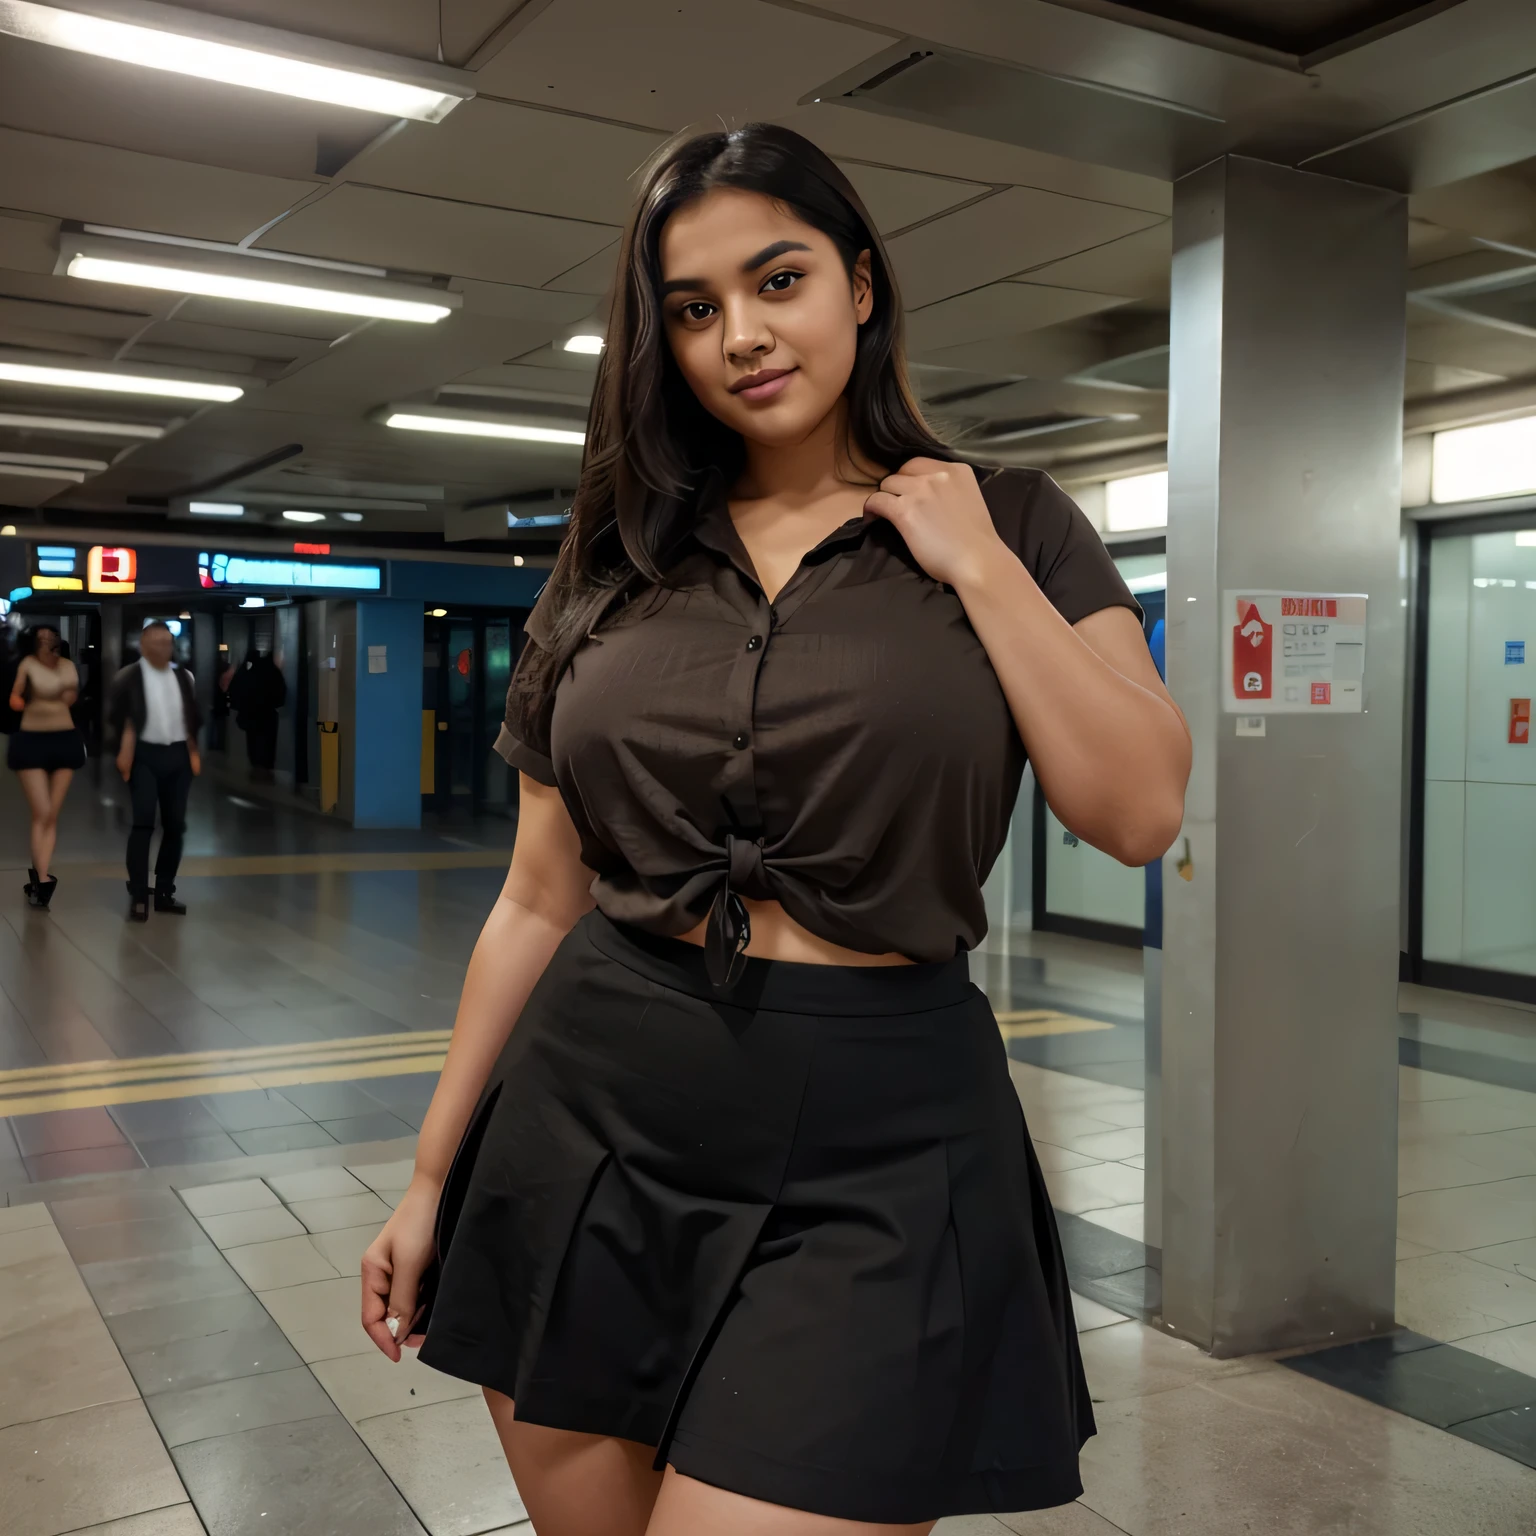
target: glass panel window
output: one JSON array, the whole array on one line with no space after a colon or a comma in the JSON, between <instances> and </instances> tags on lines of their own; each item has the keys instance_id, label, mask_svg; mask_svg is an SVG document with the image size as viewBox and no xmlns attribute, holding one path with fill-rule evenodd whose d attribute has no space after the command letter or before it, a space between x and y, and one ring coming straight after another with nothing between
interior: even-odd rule
<instances>
[{"instance_id":1,"label":"glass panel window","mask_svg":"<svg viewBox=\"0 0 1536 1536\"><path fill-rule=\"evenodd\" d=\"M1168 472L1160 471L1108 481L1105 487L1105 524L1107 532L1116 533L1165 528L1167 524L1168 494Z\"/></svg>"},{"instance_id":2,"label":"glass panel window","mask_svg":"<svg viewBox=\"0 0 1536 1536\"><path fill-rule=\"evenodd\" d=\"M1536 844L1536 750L1531 741L1531 704L1536 695L1536 529L1438 538L1431 545L1426 688L1422 927L1424 960L1536 975L1536 863L1527 852Z\"/></svg>"},{"instance_id":3,"label":"glass panel window","mask_svg":"<svg viewBox=\"0 0 1536 1536\"><path fill-rule=\"evenodd\" d=\"M1431 495L1435 503L1451 503L1536 493L1536 416L1441 431L1433 436Z\"/></svg>"}]
</instances>

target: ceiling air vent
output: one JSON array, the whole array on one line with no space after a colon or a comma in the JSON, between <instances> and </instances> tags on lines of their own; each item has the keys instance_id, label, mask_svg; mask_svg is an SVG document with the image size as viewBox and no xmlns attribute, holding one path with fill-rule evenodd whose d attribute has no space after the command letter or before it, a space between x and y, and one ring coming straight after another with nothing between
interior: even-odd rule
<instances>
[{"instance_id":1,"label":"ceiling air vent","mask_svg":"<svg viewBox=\"0 0 1536 1536\"><path fill-rule=\"evenodd\" d=\"M1165 179L1222 150L1222 120L1202 110L1094 81L1052 74L908 39L809 94L803 102L831 102Z\"/></svg>"}]
</instances>

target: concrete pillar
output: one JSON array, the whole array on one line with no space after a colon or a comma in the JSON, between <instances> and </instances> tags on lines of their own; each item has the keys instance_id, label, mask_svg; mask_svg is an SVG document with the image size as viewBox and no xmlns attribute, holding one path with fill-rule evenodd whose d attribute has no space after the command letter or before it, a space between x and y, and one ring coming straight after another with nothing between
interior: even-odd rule
<instances>
[{"instance_id":1,"label":"concrete pillar","mask_svg":"<svg viewBox=\"0 0 1536 1536\"><path fill-rule=\"evenodd\" d=\"M1175 189L1170 451L1168 679L1193 729L1195 756L1183 834L1165 863L1161 1102L1147 1118L1160 1127L1164 1325L1221 1356L1368 1336L1393 1324L1396 1184L1398 878L1403 652L1399 535L1407 209L1400 195L1230 156L1183 178ZM1237 593L1367 594L1363 687L1312 704L1304 681L1287 707L1284 625L1273 632L1274 694L1265 701L1233 692ZM1346 693L1360 712L1334 712Z\"/></svg>"}]
</instances>

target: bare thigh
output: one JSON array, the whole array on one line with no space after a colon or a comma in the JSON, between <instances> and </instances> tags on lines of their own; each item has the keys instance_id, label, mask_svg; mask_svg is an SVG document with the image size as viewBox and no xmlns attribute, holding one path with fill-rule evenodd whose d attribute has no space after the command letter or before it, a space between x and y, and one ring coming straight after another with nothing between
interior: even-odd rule
<instances>
[{"instance_id":1,"label":"bare thigh","mask_svg":"<svg viewBox=\"0 0 1536 1536\"><path fill-rule=\"evenodd\" d=\"M27 801L32 819L38 822L46 821L54 811L50 790L48 771L38 768L18 770L17 776Z\"/></svg>"},{"instance_id":2,"label":"bare thigh","mask_svg":"<svg viewBox=\"0 0 1536 1536\"><path fill-rule=\"evenodd\" d=\"M74 775L74 769L66 769L53 770L48 780L49 806L56 817L60 812Z\"/></svg>"},{"instance_id":3,"label":"bare thigh","mask_svg":"<svg viewBox=\"0 0 1536 1536\"><path fill-rule=\"evenodd\" d=\"M613 1437L562 1430L515 1421L512 1400L487 1388L484 1394L519 1492L538 1536L644 1536L663 1476L653 1468L655 1449Z\"/></svg>"},{"instance_id":4,"label":"bare thigh","mask_svg":"<svg viewBox=\"0 0 1536 1536\"><path fill-rule=\"evenodd\" d=\"M928 1536L935 1522L929 1521L911 1524L868 1523L818 1515L751 1499L684 1476L669 1466L655 1504L647 1536Z\"/></svg>"}]
</instances>

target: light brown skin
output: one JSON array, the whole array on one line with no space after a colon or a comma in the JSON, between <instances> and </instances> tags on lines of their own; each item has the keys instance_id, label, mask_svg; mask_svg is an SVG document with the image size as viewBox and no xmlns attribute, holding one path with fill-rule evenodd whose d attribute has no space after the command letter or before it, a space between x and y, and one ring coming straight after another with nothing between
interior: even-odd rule
<instances>
[{"instance_id":1,"label":"light brown skin","mask_svg":"<svg viewBox=\"0 0 1536 1536\"><path fill-rule=\"evenodd\" d=\"M155 627L142 631L139 644L142 659L162 671L170 665L174 649L174 638L166 628ZM125 723L115 763L122 779L127 782L131 777L136 741L135 733L131 723ZM200 775L202 763L196 742L188 740L188 747L193 775Z\"/></svg>"},{"instance_id":2,"label":"light brown skin","mask_svg":"<svg viewBox=\"0 0 1536 1536\"><path fill-rule=\"evenodd\" d=\"M769 598L790 578L805 552L845 521L860 514L891 519L928 575L953 587L997 674L1048 799L1061 820L1080 837L1129 864L1147 863L1165 851L1178 831L1190 758L1188 729L1157 675L1135 616L1117 608L1068 626L997 534L970 469L923 459L892 466L852 463L843 451L844 391L871 298L867 252L850 275L831 240L763 197L720 189L672 216L661 243L667 336L682 373L705 407L744 437L748 463L729 500L733 520ZM444 1176L477 1099L530 991L564 935L593 904L576 833L558 793L523 776L518 830L510 871L470 962L447 1061L421 1133L412 1187L363 1259L363 1326L387 1357L401 1355L387 1320L398 1319L402 1342L415 1316L419 1277L433 1254L432 1225ZM924 1536L932 1524L870 1526L767 1505L650 1466L652 1450L627 1442L516 1422L508 1398L486 1391L502 1443L540 1536ZM773 902L752 903L752 955L842 965L908 963L904 955L859 955L809 933ZM730 386L770 368L790 370L785 381L757 397Z\"/></svg>"},{"instance_id":3,"label":"light brown skin","mask_svg":"<svg viewBox=\"0 0 1536 1536\"><path fill-rule=\"evenodd\" d=\"M57 821L73 777L73 769L44 770L35 768L19 770L17 776L29 807L29 845L32 863L40 881L47 881L57 838ZM19 665L9 702L11 709L21 716L21 729L28 731L70 730L74 724L70 711L78 696L78 688L68 688L55 698L26 700L25 693L26 669L36 666L51 672L72 664L60 656L60 635L48 627L38 631L36 651Z\"/></svg>"}]
</instances>

